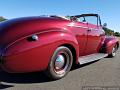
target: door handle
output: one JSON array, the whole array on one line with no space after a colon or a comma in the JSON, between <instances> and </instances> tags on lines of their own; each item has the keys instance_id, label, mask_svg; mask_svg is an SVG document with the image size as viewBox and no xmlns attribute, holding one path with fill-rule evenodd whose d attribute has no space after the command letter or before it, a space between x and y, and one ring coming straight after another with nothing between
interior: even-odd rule
<instances>
[{"instance_id":1,"label":"door handle","mask_svg":"<svg viewBox=\"0 0 120 90\"><path fill-rule=\"evenodd\" d=\"M86 30L89 32L90 32L93 30L91 29Z\"/></svg>"}]
</instances>

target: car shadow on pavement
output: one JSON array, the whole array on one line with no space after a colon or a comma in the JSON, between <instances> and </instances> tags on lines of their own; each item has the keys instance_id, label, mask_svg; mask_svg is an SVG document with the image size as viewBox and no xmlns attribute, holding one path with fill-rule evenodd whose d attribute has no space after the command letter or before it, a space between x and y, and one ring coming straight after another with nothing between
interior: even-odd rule
<instances>
[{"instance_id":1,"label":"car shadow on pavement","mask_svg":"<svg viewBox=\"0 0 120 90\"><path fill-rule=\"evenodd\" d=\"M50 79L46 77L44 73L42 72L27 73L22 74L24 73L20 73L14 74L16 73L12 74L14 73L9 73L2 71L0 71L0 81L10 83L17 83L21 84L25 83L23 84L36 83L41 83L50 81Z\"/></svg>"},{"instance_id":2,"label":"car shadow on pavement","mask_svg":"<svg viewBox=\"0 0 120 90\"><path fill-rule=\"evenodd\" d=\"M12 74L14 73L9 73L2 71L0 71L0 81L1 81L0 84L0 90L3 89L7 88L14 87L14 84L26 84L39 83L50 82L51 80L45 76L46 75L42 72L27 73L23 74L21 73L17 74L19 73L15 74L16 73ZM12 84L13 85L2 84L1 82L8 83L8 84Z\"/></svg>"},{"instance_id":3,"label":"car shadow on pavement","mask_svg":"<svg viewBox=\"0 0 120 90\"><path fill-rule=\"evenodd\" d=\"M0 71L0 81L7 83L11 83L15 84L13 83L18 84L28 84L37 83L41 83L50 82L54 80L51 80L47 77L45 76L44 72L40 72L28 73L23 73L25 74L21 73L13 74L14 73L9 73L2 71ZM78 69L93 63L97 62L98 61L93 61L95 62L87 63L88 64L74 66L71 71L74 70ZM0 84L0 90L4 88L14 87L15 86L11 85Z\"/></svg>"},{"instance_id":4,"label":"car shadow on pavement","mask_svg":"<svg viewBox=\"0 0 120 90\"><path fill-rule=\"evenodd\" d=\"M14 86L13 85L9 85L1 84L0 82L0 90L3 89L9 88Z\"/></svg>"}]
</instances>

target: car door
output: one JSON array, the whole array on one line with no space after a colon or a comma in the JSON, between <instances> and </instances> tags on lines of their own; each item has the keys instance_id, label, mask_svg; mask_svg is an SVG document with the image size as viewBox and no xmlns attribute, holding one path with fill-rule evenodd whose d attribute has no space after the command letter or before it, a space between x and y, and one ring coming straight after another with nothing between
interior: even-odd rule
<instances>
[{"instance_id":1,"label":"car door","mask_svg":"<svg viewBox=\"0 0 120 90\"><path fill-rule=\"evenodd\" d=\"M79 48L79 56L81 56L85 55L85 52L87 40L87 31L88 27L87 29L87 24L86 24L79 22L72 22L72 24L71 22L69 26L68 24L70 30L71 30L74 35L75 33L75 36L78 42ZM75 25L72 25L73 24Z\"/></svg>"},{"instance_id":2,"label":"car door","mask_svg":"<svg viewBox=\"0 0 120 90\"><path fill-rule=\"evenodd\" d=\"M77 37L79 46L79 56L84 56L85 55L85 51L87 42L87 32L88 28L86 23L84 23L78 22L76 26Z\"/></svg>"},{"instance_id":3,"label":"car door","mask_svg":"<svg viewBox=\"0 0 120 90\"><path fill-rule=\"evenodd\" d=\"M98 25L98 21L97 17L93 16L89 16L85 17L85 19L87 23L88 27L87 34L87 42L85 52L86 56L87 55L95 53L98 53L98 49L101 43L101 31L99 26Z\"/></svg>"},{"instance_id":4,"label":"car door","mask_svg":"<svg viewBox=\"0 0 120 90\"><path fill-rule=\"evenodd\" d=\"M72 22L67 26L71 26L69 28L72 32L73 33L74 33L76 38L78 42L79 48L79 56L84 56L85 54L86 45L87 41L87 30L88 28L86 23L82 23L81 19L82 21L81 17L77 17L75 16L71 18Z\"/></svg>"}]
</instances>

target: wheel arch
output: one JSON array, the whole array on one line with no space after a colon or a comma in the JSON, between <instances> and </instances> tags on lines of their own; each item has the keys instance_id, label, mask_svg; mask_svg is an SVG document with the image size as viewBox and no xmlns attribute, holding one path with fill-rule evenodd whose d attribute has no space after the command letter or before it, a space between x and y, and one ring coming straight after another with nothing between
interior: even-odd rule
<instances>
[{"instance_id":1,"label":"wheel arch","mask_svg":"<svg viewBox=\"0 0 120 90\"><path fill-rule=\"evenodd\" d=\"M117 44L118 49L119 47L119 42L117 38L112 36L110 37L111 36L107 37L106 37L103 45L105 49L105 52L109 54L111 53L113 47Z\"/></svg>"}]
</instances>

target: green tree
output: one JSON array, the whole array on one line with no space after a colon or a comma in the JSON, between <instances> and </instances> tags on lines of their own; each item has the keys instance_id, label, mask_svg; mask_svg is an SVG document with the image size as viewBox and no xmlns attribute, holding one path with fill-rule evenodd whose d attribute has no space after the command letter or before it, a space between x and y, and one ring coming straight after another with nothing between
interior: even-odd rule
<instances>
[{"instance_id":1,"label":"green tree","mask_svg":"<svg viewBox=\"0 0 120 90\"><path fill-rule=\"evenodd\" d=\"M0 22L7 20L4 18L4 17L0 16Z\"/></svg>"},{"instance_id":2,"label":"green tree","mask_svg":"<svg viewBox=\"0 0 120 90\"><path fill-rule=\"evenodd\" d=\"M110 28L103 27L103 31L104 30L106 35L114 35L114 30L108 29Z\"/></svg>"},{"instance_id":3,"label":"green tree","mask_svg":"<svg viewBox=\"0 0 120 90\"><path fill-rule=\"evenodd\" d=\"M106 35L111 36L109 35L113 35L119 37L120 37L120 33L118 32L114 32L114 30L112 30L106 27L103 27L104 32L105 30Z\"/></svg>"},{"instance_id":4,"label":"green tree","mask_svg":"<svg viewBox=\"0 0 120 90\"><path fill-rule=\"evenodd\" d=\"M119 32L115 32L114 35L120 37L120 33Z\"/></svg>"}]
</instances>

